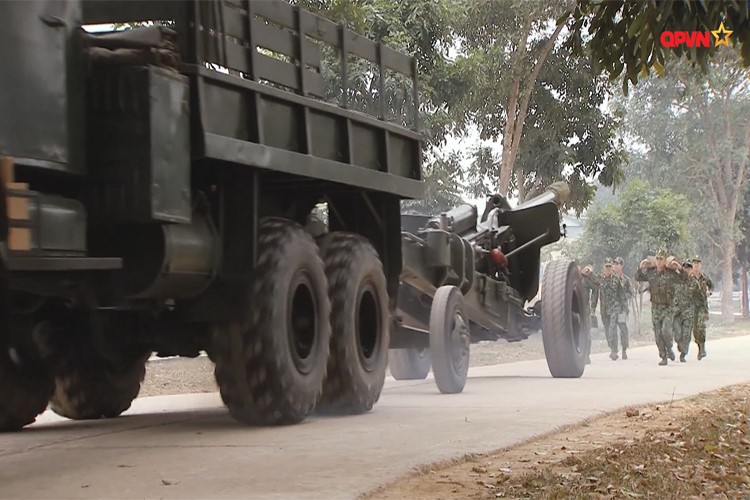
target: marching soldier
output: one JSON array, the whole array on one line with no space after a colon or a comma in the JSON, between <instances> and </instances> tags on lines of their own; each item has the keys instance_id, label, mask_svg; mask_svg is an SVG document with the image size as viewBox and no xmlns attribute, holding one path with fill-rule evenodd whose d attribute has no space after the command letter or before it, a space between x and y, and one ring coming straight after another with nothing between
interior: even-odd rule
<instances>
[{"instance_id":1,"label":"marching soldier","mask_svg":"<svg viewBox=\"0 0 750 500\"><path fill-rule=\"evenodd\" d=\"M674 269L680 272L680 278L675 286L672 315L672 327L675 341L680 353L680 362L686 362L686 358L691 340L694 318L694 309L692 295L692 286L695 279L692 275L692 265L691 261L687 260L681 266L678 260L674 262Z\"/></svg>"},{"instance_id":2,"label":"marching soldier","mask_svg":"<svg viewBox=\"0 0 750 500\"><path fill-rule=\"evenodd\" d=\"M629 346L629 332L627 323L629 312L629 302L634 295L634 288L631 280L623 271L623 266L624 262L621 257L617 257L614 261L613 267L614 273L620 280L622 285L623 291L621 299L621 311L617 316L616 324L619 329L622 348L622 359L627 361L627 350Z\"/></svg>"},{"instance_id":3,"label":"marching soldier","mask_svg":"<svg viewBox=\"0 0 750 500\"><path fill-rule=\"evenodd\" d=\"M622 298L624 294L623 286L621 281L617 276L612 273L612 258L606 258L604 265L604 270L602 275L599 279L600 283L599 291L601 303L601 316L608 345L611 350L610 357L613 361L618 359L618 349L617 320L622 308Z\"/></svg>"},{"instance_id":4,"label":"marching soldier","mask_svg":"<svg viewBox=\"0 0 750 500\"><path fill-rule=\"evenodd\" d=\"M585 321L588 321L588 335L586 349L586 364L590 364L591 336L591 326L595 319L594 313L596 308L598 296L599 283L590 266L585 266L581 271L584 307L587 309L584 313Z\"/></svg>"},{"instance_id":5,"label":"marching soldier","mask_svg":"<svg viewBox=\"0 0 750 500\"><path fill-rule=\"evenodd\" d=\"M706 338L706 321L709 317L708 308L708 298L712 293L714 287L712 282L708 276L702 273L702 263L699 256L695 256L692 260L693 268L693 274L695 278L692 295L694 308L694 315L692 331L694 340L698 346L699 350L697 358L699 361L706 356L705 344Z\"/></svg>"},{"instance_id":6,"label":"marching soldier","mask_svg":"<svg viewBox=\"0 0 750 500\"><path fill-rule=\"evenodd\" d=\"M648 281L652 307L652 321L654 329L656 343L661 360L658 365L668 365L667 357L674 362L675 354L672 348L673 341L670 329L670 316L674 294L674 288L679 279L677 272L666 267L666 250L658 250L654 264L648 259L642 260L635 276L636 281Z\"/></svg>"}]
</instances>

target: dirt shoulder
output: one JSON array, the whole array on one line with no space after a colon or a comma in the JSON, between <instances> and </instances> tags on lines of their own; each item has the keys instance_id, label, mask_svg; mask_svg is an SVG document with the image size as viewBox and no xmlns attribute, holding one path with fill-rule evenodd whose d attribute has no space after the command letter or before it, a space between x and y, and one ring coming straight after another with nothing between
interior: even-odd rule
<instances>
[{"instance_id":1,"label":"dirt shoulder","mask_svg":"<svg viewBox=\"0 0 750 500\"><path fill-rule=\"evenodd\" d=\"M528 498L552 499L572 498L750 498L750 382L674 402L620 410L572 427L563 428L513 447L492 453L465 457L452 463L429 466L388 486L364 496L370 499L417 499L460 498L465 499Z\"/></svg>"}]
</instances>

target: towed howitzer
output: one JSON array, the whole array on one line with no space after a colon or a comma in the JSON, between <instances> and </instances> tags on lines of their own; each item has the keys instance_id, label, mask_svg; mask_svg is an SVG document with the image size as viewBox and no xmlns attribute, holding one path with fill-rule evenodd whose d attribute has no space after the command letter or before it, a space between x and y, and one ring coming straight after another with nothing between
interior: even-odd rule
<instances>
[{"instance_id":1,"label":"towed howitzer","mask_svg":"<svg viewBox=\"0 0 750 500\"><path fill-rule=\"evenodd\" d=\"M460 392L468 367L468 344L486 340L521 341L542 327L541 305L527 306L540 289L540 248L561 239L560 209L569 197L570 190L565 182L555 182L538 196L512 208L504 196L491 195L480 220L476 206L464 204L435 217L402 215L402 245L403 265L399 295L399 314L395 320L392 336L391 370L395 378L420 378L429 366L424 354L429 347L436 379L442 392ZM583 371L582 340L586 336L579 333L585 328L578 315L582 308L580 292L575 288L580 276L573 261L552 262L553 275L560 275L553 284L546 279L549 298L555 302L570 303L558 327L548 326L548 337L564 347L546 351L552 376L579 377ZM455 376L442 386L437 372L448 372ZM453 298L437 303L438 294L443 300L448 288ZM450 324L451 333L437 323ZM457 348L459 353L437 352ZM571 302L566 297L572 293L576 295ZM437 311L447 305L453 309Z\"/></svg>"}]
</instances>

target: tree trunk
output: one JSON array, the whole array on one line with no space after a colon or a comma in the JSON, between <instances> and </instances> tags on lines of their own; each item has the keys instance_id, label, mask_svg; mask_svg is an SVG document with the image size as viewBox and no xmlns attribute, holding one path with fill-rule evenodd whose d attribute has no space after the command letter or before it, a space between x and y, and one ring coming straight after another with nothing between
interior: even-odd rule
<instances>
[{"instance_id":1,"label":"tree trunk","mask_svg":"<svg viewBox=\"0 0 750 500\"><path fill-rule=\"evenodd\" d=\"M518 188L518 203L520 204L524 202L526 198L525 181L525 173L520 169L516 169L516 176Z\"/></svg>"},{"instance_id":2,"label":"tree trunk","mask_svg":"<svg viewBox=\"0 0 750 500\"><path fill-rule=\"evenodd\" d=\"M748 300L747 277L747 270L744 264L740 268L741 295L741 305L742 317L746 319L749 315L748 310Z\"/></svg>"},{"instance_id":3,"label":"tree trunk","mask_svg":"<svg viewBox=\"0 0 750 500\"><path fill-rule=\"evenodd\" d=\"M727 322L734 322L733 293L733 269L734 247L733 242L728 241L723 250L722 275L721 306L722 315L722 319Z\"/></svg>"}]
</instances>

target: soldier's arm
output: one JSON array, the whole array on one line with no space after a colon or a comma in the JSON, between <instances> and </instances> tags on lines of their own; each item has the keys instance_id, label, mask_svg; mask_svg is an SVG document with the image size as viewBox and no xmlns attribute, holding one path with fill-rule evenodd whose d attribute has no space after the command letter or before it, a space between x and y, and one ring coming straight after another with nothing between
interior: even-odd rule
<instances>
[{"instance_id":1,"label":"soldier's arm","mask_svg":"<svg viewBox=\"0 0 750 500\"><path fill-rule=\"evenodd\" d=\"M635 296L635 293L632 281L626 276L624 280L625 289L628 300L629 299Z\"/></svg>"},{"instance_id":2,"label":"soldier's arm","mask_svg":"<svg viewBox=\"0 0 750 500\"><path fill-rule=\"evenodd\" d=\"M644 282L649 281L649 274L650 269L644 268L639 268L636 273L635 276L636 281Z\"/></svg>"},{"instance_id":3,"label":"soldier's arm","mask_svg":"<svg viewBox=\"0 0 750 500\"><path fill-rule=\"evenodd\" d=\"M714 286L711 280L708 276L705 276L706 280L706 283L708 291L711 292L714 290Z\"/></svg>"},{"instance_id":4,"label":"soldier's arm","mask_svg":"<svg viewBox=\"0 0 750 500\"><path fill-rule=\"evenodd\" d=\"M591 302L590 306L592 314L594 313L598 304L599 296L599 282L592 276L591 285L592 287Z\"/></svg>"}]
</instances>

